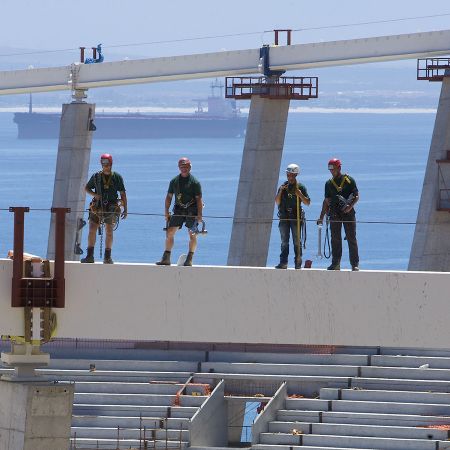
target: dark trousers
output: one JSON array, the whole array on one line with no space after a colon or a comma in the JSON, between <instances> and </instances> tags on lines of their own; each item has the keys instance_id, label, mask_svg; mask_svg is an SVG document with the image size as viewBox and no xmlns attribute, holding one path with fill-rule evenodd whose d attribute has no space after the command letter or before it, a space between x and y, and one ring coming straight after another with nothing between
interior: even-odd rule
<instances>
[{"instance_id":1,"label":"dark trousers","mask_svg":"<svg viewBox=\"0 0 450 450\"><path fill-rule=\"evenodd\" d=\"M290 233L292 232L292 236L294 247L295 260L300 263L302 255L302 250L300 240L301 234L297 240L297 219L292 219L290 220L280 220L279 224L279 228L281 240L281 244L280 263L288 263Z\"/></svg>"},{"instance_id":2,"label":"dark trousers","mask_svg":"<svg viewBox=\"0 0 450 450\"><path fill-rule=\"evenodd\" d=\"M346 214L338 212L331 213L330 218L331 241L332 251L332 263L337 265L340 261L342 256L342 241L341 230L343 225L349 249L349 258L352 266L358 266L359 264L358 246L356 236L356 220L355 211L353 210Z\"/></svg>"}]
</instances>

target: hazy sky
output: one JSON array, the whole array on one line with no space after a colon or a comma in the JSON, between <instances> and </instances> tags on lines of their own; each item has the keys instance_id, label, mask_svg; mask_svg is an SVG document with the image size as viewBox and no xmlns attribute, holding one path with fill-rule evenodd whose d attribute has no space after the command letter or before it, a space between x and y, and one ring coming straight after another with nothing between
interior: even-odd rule
<instances>
[{"instance_id":1,"label":"hazy sky","mask_svg":"<svg viewBox=\"0 0 450 450\"><path fill-rule=\"evenodd\" d=\"M78 48L81 44L90 47L100 42L107 48L107 52L148 57L165 55L214 51L223 49L254 48L273 41L272 33L261 33L278 27L297 29L371 21L450 13L450 2L446 0L312 0L228 0L224 1L182 0L153 1L147 0L0 0L2 19L0 30L0 47L7 47L48 50ZM294 33L293 39L295 43L433 30L450 28L450 15L439 18L430 18L382 24L298 32ZM251 32L259 32L254 35L190 41L167 44L132 46L117 48L111 46L207 36Z\"/></svg>"}]
</instances>

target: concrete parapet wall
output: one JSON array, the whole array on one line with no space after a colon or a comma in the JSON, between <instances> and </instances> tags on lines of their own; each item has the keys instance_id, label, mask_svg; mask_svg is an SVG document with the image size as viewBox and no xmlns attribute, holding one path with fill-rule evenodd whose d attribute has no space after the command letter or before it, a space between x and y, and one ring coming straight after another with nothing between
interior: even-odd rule
<instances>
[{"instance_id":1,"label":"concrete parapet wall","mask_svg":"<svg viewBox=\"0 0 450 450\"><path fill-rule=\"evenodd\" d=\"M228 441L227 414L227 405L224 396L225 382L222 380L216 387L210 396L192 418L189 425L190 439L190 445L195 446L222 447L226 446Z\"/></svg>"},{"instance_id":2,"label":"concrete parapet wall","mask_svg":"<svg viewBox=\"0 0 450 450\"><path fill-rule=\"evenodd\" d=\"M286 398L287 394L287 385L285 381L280 387L272 398L268 403L263 410L257 417L253 424L252 429L252 446L260 442L260 434L268 431L270 422L276 420L278 410L284 408Z\"/></svg>"},{"instance_id":3,"label":"concrete parapet wall","mask_svg":"<svg viewBox=\"0 0 450 450\"><path fill-rule=\"evenodd\" d=\"M57 336L103 339L121 339L196 342L331 345L348 345L400 347L448 348L450 337L447 312L450 273L416 272L349 271L333 272L322 270L281 271L269 268L225 267L162 267L144 264L86 265L68 261L65 268L66 286L66 309L56 310L58 322ZM0 334L23 335L23 311L19 308L10 308L12 261L0 259Z\"/></svg>"}]
</instances>

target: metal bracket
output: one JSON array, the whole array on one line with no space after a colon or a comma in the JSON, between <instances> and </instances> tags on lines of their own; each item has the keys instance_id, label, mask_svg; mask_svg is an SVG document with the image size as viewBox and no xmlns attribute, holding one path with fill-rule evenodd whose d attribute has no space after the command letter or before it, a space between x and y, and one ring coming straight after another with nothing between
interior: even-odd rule
<instances>
[{"instance_id":1,"label":"metal bracket","mask_svg":"<svg viewBox=\"0 0 450 450\"><path fill-rule=\"evenodd\" d=\"M65 304L64 254L65 240L65 214L71 211L67 208L52 208L52 213L56 213L55 244L55 251L54 274L53 278L47 277L24 277L23 268L24 234L24 214L29 211L29 207L10 207L9 210L14 213L14 245L13 272L11 302L11 307L33 307L31 308L49 307L64 308Z\"/></svg>"},{"instance_id":2,"label":"metal bracket","mask_svg":"<svg viewBox=\"0 0 450 450\"><path fill-rule=\"evenodd\" d=\"M73 63L70 67L70 71L69 75L68 84L72 92L73 103L84 103L84 101L87 97L86 93L88 89L77 88L79 72L81 68L81 63Z\"/></svg>"}]
</instances>

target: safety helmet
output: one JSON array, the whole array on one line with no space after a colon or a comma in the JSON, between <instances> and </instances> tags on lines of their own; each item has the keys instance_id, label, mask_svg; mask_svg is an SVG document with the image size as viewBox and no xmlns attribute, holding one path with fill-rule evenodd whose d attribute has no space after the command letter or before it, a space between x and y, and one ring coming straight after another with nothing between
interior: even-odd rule
<instances>
[{"instance_id":1,"label":"safety helmet","mask_svg":"<svg viewBox=\"0 0 450 450\"><path fill-rule=\"evenodd\" d=\"M184 165L189 165L190 167L192 166L190 161L187 157L183 157L181 158L180 158L178 162L178 166L180 167Z\"/></svg>"},{"instance_id":2,"label":"safety helmet","mask_svg":"<svg viewBox=\"0 0 450 450\"><path fill-rule=\"evenodd\" d=\"M341 166L341 161L339 159L333 158L329 160L328 165L328 169L330 170L334 168L340 168Z\"/></svg>"},{"instance_id":3,"label":"safety helmet","mask_svg":"<svg viewBox=\"0 0 450 450\"><path fill-rule=\"evenodd\" d=\"M286 173L291 173L297 175L299 173L300 169L300 167L296 164L289 164L286 169Z\"/></svg>"},{"instance_id":4,"label":"safety helmet","mask_svg":"<svg viewBox=\"0 0 450 450\"><path fill-rule=\"evenodd\" d=\"M100 163L103 165L107 165L106 161L109 161L109 165L113 166L112 165L113 163L113 159L111 154L105 153L101 155L100 159Z\"/></svg>"}]
</instances>

